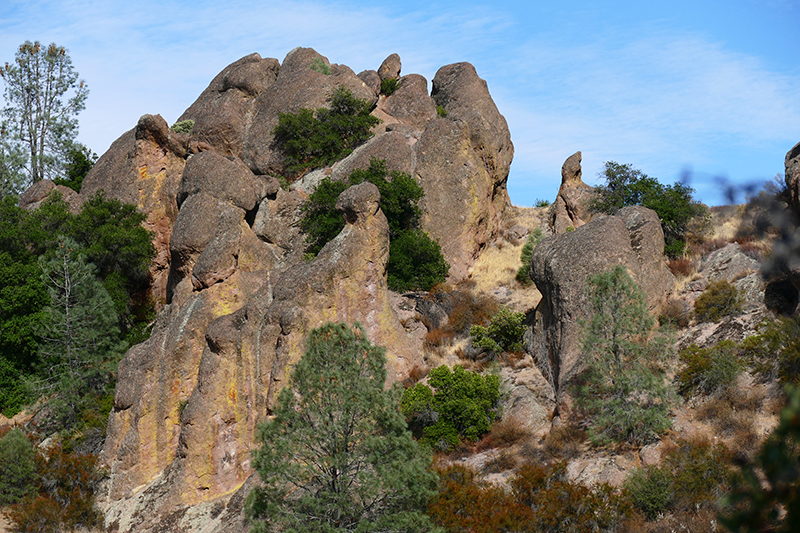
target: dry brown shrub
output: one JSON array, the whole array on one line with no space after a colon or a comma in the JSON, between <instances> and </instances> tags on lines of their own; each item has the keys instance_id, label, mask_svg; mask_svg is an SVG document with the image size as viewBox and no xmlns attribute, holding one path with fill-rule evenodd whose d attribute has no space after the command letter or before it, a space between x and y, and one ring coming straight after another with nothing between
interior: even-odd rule
<instances>
[{"instance_id":1,"label":"dry brown shrub","mask_svg":"<svg viewBox=\"0 0 800 533\"><path fill-rule=\"evenodd\" d=\"M529 438L530 434L528 430L524 428L518 420L513 419L503 419L495 423L488 434L487 434L477 443L475 448L478 452L493 448L500 448L509 447L524 439Z\"/></svg>"},{"instance_id":2,"label":"dry brown shrub","mask_svg":"<svg viewBox=\"0 0 800 533\"><path fill-rule=\"evenodd\" d=\"M754 452L760 441L755 425L756 410L761 404L764 399L748 391L728 390L707 399L698 410L699 418L710 423L716 434L728 440L735 451L747 454Z\"/></svg>"},{"instance_id":3,"label":"dry brown shrub","mask_svg":"<svg viewBox=\"0 0 800 533\"><path fill-rule=\"evenodd\" d=\"M674 276L689 276L695 272L696 265L695 261L685 257L680 257L682 258L669 259L667 263Z\"/></svg>"},{"instance_id":4,"label":"dry brown shrub","mask_svg":"<svg viewBox=\"0 0 800 533\"><path fill-rule=\"evenodd\" d=\"M404 387L408 388L414 385L422 379L428 374L430 370L427 366L423 366L415 365L411 370L407 378L402 382Z\"/></svg>"},{"instance_id":5,"label":"dry brown shrub","mask_svg":"<svg viewBox=\"0 0 800 533\"><path fill-rule=\"evenodd\" d=\"M569 459L577 457L581 452L582 446L587 437L586 432L579 428L568 425L553 427L544 440L543 451L548 455L554 458L558 458Z\"/></svg>"},{"instance_id":6,"label":"dry brown shrub","mask_svg":"<svg viewBox=\"0 0 800 533\"><path fill-rule=\"evenodd\" d=\"M486 464L484 469L485 473L498 473L514 469L518 465L518 461L514 454L504 450L498 453L493 454Z\"/></svg>"},{"instance_id":7,"label":"dry brown shrub","mask_svg":"<svg viewBox=\"0 0 800 533\"><path fill-rule=\"evenodd\" d=\"M728 244L728 240L720 237L696 242L691 242L688 247L691 255L703 256L722 248Z\"/></svg>"}]
</instances>

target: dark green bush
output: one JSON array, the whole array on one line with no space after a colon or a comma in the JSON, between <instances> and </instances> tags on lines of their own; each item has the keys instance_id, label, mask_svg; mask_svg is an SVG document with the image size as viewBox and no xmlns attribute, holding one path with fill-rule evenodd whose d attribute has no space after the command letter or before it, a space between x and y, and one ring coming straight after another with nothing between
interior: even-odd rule
<instances>
[{"instance_id":1,"label":"dark green bush","mask_svg":"<svg viewBox=\"0 0 800 533\"><path fill-rule=\"evenodd\" d=\"M678 257L683 253L690 224L696 218L707 222L709 216L707 208L692 198L693 189L678 182L670 186L665 186L628 164L623 165L609 160L599 175L607 183L596 188L597 195L590 206L593 211L612 215L624 207L634 205L641 205L655 211L660 219L665 239L665 253L670 257Z\"/></svg>"},{"instance_id":2,"label":"dark green bush","mask_svg":"<svg viewBox=\"0 0 800 533\"><path fill-rule=\"evenodd\" d=\"M710 348L700 348L694 345L684 349L679 353L679 359L684 366L677 375L678 391L681 395L688 396L696 392L704 394L711 394L719 390L724 390L734 386L738 377L742 373L743 369L738 353L738 347L731 341L722 341Z\"/></svg>"},{"instance_id":3,"label":"dark green bush","mask_svg":"<svg viewBox=\"0 0 800 533\"><path fill-rule=\"evenodd\" d=\"M421 229L416 228L402 231L390 240L390 253L387 268L387 279L389 289L398 292L402 292L414 290L427 290L435 285L444 281L449 271L449 265L444 259L439 244Z\"/></svg>"},{"instance_id":4,"label":"dark green bush","mask_svg":"<svg viewBox=\"0 0 800 533\"><path fill-rule=\"evenodd\" d=\"M57 178L52 181L57 185L62 185L70 188L77 192L80 192L83 180L88 173L97 161L98 156L88 148L79 143L76 143L68 152L64 178Z\"/></svg>"},{"instance_id":5,"label":"dark green bush","mask_svg":"<svg viewBox=\"0 0 800 533\"><path fill-rule=\"evenodd\" d=\"M330 75L331 71L330 66L325 63L320 57L315 57L312 61L309 67L310 69L321 73L326 75Z\"/></svg>"},{"instance_id":6,"label":"dark green bush","mask_svg":"<svg viewBox=\"0 0 800 533\"><path fill-rule=\"evenodd\" d=\"M505 352L519 353L523 351L522 339L525 329L523 322L525 318L525 314L521 312L514 312L507 308L502 308L491 318L489 326L474 325L469 329L473 345L485 349L494 354Z\"/></svg>"},{"instance_id":7,"label":"dark green bush","mask_svg":"<svg viewBox=\"0 0 800 533\"><path fill-rule=\"evenodd\" d=\"M438 116L443 118L447 116L447 112L443 106L437 104L436 109Z\"/></svg>"},{"instance_id":8,"label":"dark green bush","mask_svg":"<svg viewBox=\"0 0 800 533\"><path fill-rule=\"evenodd\" d=\"M354 149L372 136L371 129L381 121L370 114L372 104L353 96L349 89L339 86L329 97L330 108L320 108L315 111L301 108L297 113L280 113L278 124L273 131L274 144L285 156L287 173L296 176L311 168L328 165L348 155Z\"/></svg>"},{"instance_id":9,"label":"dark green bush","mask_svg":"<svg viewBox=\"0 0 800 533\"><path fill-rule=\"evenodd\" d=\"M739 315L742 311L742 304L738 289L726 280L721 280L716 282L711 283L695 302L694 308L694 312L697 319L702 322L709 321L717 321L724 317Z\"/></svg>"},{"instance_id":10,"label":"dark green bush","mask_svg":"<svg viewBox=\"0 0 800 533\"><path fill-rule=\"evenodd\" d=\"M500 397L499 387L501 379L495 375L484 376L466 370L458 364L451 371L447 366L443 365L429 372L428 381L430 386L420 383L404 391L401 401L401 409L413 429L436 448L445 450L456 446L462 438L473 442L489 431L492 422L497 416L496 410Z\"/></svg>"},{"instance_id":11,"label":"dark green bush","mask_svg":"<svg viewBox=\"0 0 800 533\"><path fill-rule=\"evenodd\" d=\"M427 290L446 279L449 267L442 255L440 246L418 227L421 213L418 203L425 192L410 175L398 171L388 172L384 160L372 159L368 168L355 170L348 178L347 182L337 182L325 177L301 208L302 216L299 227L307 234L308 252L315 255L345 227L343 217L335 209L338 196L351 185L366 182L373 183L379 189L381 197L380 206L388 221L390 233L390 255L387 267L389 288L399 292L410 290Z\"/></svg>"},{"instance_id":12,"label":"dark green bush","mask_svg":"<svg viewBox=\"0 0 800 533\"><path fill-rule=\"evenodd\" d=\"M550 201L545 199L541 199L537 198L535 201L535 207L547 207L550 205Z\"/></svg>"},{"instance_id":13,"label":"dark green bush","mask_svg":"<svg viewBox=\"0 0 800 533\"><path fill-rule=\"evenodd\" d=\"M530 286L533 282L530 276L530 266L531 258L534 248L541 240L543 236L541 228L535 228L528 237L522 249L520 257L521 265L517 271L516 276L516 280L525 287Z\"/></svg>"},{"instance_id":14,"label":"dark green bush","mask_svg":"<svg viewBox=\"0 0 800 533\"><path fill-rule=\"evenodd\" d=\"M15 504L22 499L35 494L37 477L35 457L36 453L32 444L26 435L19 429L13 429L0 438L0 507Z\"/></svg>"},{"instance_id":15,"label":"dark green bush","mask_svg":"<svg viewBox=\"0 0 800 533\"><path fill-rule=\"evenodd\" d=\"M393 78L389 78L381 81L381 93L388 96L392 94L397 88L399 79Z\"/></svg>"}]
</instances>

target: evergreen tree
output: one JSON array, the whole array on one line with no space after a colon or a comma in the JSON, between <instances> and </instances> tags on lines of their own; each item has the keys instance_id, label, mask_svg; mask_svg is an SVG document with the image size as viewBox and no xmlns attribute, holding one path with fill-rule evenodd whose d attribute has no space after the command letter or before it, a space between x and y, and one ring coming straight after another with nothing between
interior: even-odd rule
<instances>
[{"instance_id":1,"label":"evergreen tree","mask_svg":"<svg viewBox=\"0 0 800 533\"><path fill-rule=\"evenodd\" d=\"M13 63L6 63L4 68L0 68L0 75L6 83L5 98L7 106L2 112L7 118L12 138L27 151L28 177L31 184L46 178L54 178L61 175L68 152L73 147L78 128L76 115L84 109L88 90L84 81L79 79L66 49L53 43L45 47L39 42L26 41L19 47Z\"/></svg>"},{"instance_id":2,"label":"evergreen tree","mask_svg":"<svg viewBox=\"0 0 800 533\"><path fill-rule=\"evenodd\" d=\"M110 296L95 275L95 267L87 261L76 241L60 236L54 254L40 258L43 280L51 302L44 310L44 319L40 325L40 358L44 367L42 373L43 379L38 382L40 391L55 393L50 405L59 424L72 425L81 410L99 395L103 394L123 348L119 341L118 319Z\"/></svg>"},{"instance_id":3,"label":"evergreen tree","mask_svg":"<svg viewBox=\"0 0 800 533\"><path fill-rule=\"evenodd\" d=\"M670 427L668 414L670 394L664 382L662 362L667 351L667 338L653 333L654 321L648 312L643 294L622 265L617 265L614 269L588 278L587 283L590 293L591 318L584 324L583 351L589 367L581 377L576 392L577 405L591 417L590 433L596 442L626 441L636 444L645 444Z\"/></svg>"},{"instance_id":4,"label":"evergreen tree","mask_svg":"<svg viewBox=\"0 0 800 533\"><path fill-rule=\"evenodd\" d=\"M253 489L248 499L248 512L254 523L253 532L281 531L290 532L428 532L434 529L424 511L436 485L436 476L428 470L430 458L414 441L397 407L397 393L384 389L386 360L383 348L371 346L362 327L343 324L328 324L310 333L305 354L295 367L289 383L281 392L272 418L259 427L258 437L263 445L253 453L253 464L265 485Z\"/></svg>"}]
</instances>

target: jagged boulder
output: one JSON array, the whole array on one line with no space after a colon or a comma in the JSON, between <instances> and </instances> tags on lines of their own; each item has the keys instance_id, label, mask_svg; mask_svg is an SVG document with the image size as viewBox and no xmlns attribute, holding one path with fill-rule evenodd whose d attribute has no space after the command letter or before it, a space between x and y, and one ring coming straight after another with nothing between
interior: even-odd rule
<instances>
[{"instance_id":1,"label":"jagged boulder","mask_svg":"<svg viewBox=\"0 0 800 533\"><path fill-rule=\"evenodd\" d=\"M790 149L785 156L785 171L784 178L786 186L790 194L791 202L796 212L800 212L800 142Z\"/></svg>"},{"instance_id":2,"label":"jagged boulder","mask_svg":"<svg viewBox=\"0 0 800 533\"><path fill-rule=\"evenodd\" d=\"M401 78L395 91L387 97L383 105L383 110L403 124L410 125L421 130L432 120L437 117L436 107L432 98L428 95L427 80L422 76L415 73Z\"/></svg>"},{"instance_id":3,"label":"jagged boulder","mask_svg":"<svg viewBox=\"0 0 800 533\"><path fill-rule=\"evenodd\" d=\"M548 210L548 223L551 231L558 234L573 230L581 226L591 219L591 213L589 209L589 204L594 195L594 188L582 182L582 172L581 165L582 155L579 151L567 158L562 167L562 182L556 199Z\"/></svg>"},{"instance_id":4,"label":"jagged boulder","mask_svg":"<svg viewBox=\"0 0 800 533\"><path fill-rule=\"evenodd\" d=\"M552 375L554 385L560 396L564 386L581 367L580 321L586 319L589 305L586 283L587 277L606 271L619 264L624 265L646 296L649 308L654 311L666 302L673 288L674 278L664 262L664 236L656 213L642 206L625 207L615 216L599 216L572 232L547 237L535 247L531 261L531 276L543 298L536 309L532 349L540 363L549 367L542 370L545 375Z\"/></svg>"},{"instance_id":5,"label":"jagged boulder","mask_svg":"<svg viewBox=\"0 0 800 533\"><path fill-rule=\"evenodd\" d=\"M134 498L126 506L110 506L110 520L128 524L131 531L158 531L160 518L191 505L231 494L253 473L249 463L256 424L265 417L291 366L300 358L307 331L329 321L362 322L372 342L389 347L390 380L400 380L418 363L420 347L407 342L406 332L393 310L386 285L385 269L388 258L388 222L378 206L379 194L376 186L365 182L343 192L336 205L345 218L346 228L310 263L301 263L275 279L268 272L248 273L237 271L233 277L191 295L179 311L174 304L167 306L151 339L128 353L120 367L120 380L103 459L112 467L108 489L110 499ZM146 513L135 512L143 505L155 506ZM142 485L149 487L137 494L135 490Z\"/></svg>"},{"instance_id":6,"label":"jagged boulder","mask_svg":"<svg viewBox=\"0 0 800 533\"><path fill-rule=\"evenodd\" d=\"M390 79L395 79L399 78L401 70L401 60L399 54L393 53L384 60L380 66L377 72L381 80Z\"/></svg>"}]
</instances>

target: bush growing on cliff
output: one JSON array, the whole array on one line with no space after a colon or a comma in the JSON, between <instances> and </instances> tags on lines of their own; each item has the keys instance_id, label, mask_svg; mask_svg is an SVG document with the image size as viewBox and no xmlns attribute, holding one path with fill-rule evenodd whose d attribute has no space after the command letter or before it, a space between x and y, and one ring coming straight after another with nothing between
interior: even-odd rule
<instances>
[{"instance_id":1,"label":"bush growing on cliff","mask_svg":"<svg viewBox=\"0 0 800 533\"><path fill-rule=\"evenodd\" d=\"M494 374L485 376L465 370L461 365L456 365L451 372L447 366L443 365L429 372L428 381L430 386L420 383L404 391L400 406L411 426L436 448L445 450L456 446L462 438L475 441L490 430L492 421L497 417L496 407L500 399L500 378Z\"/></svg>"},{"instance_id":2,"label":"bush growing on cliff","mask_svg":"<svg viewBox=\"0 0 800 533\"><path fill-rule=\"evenodd\" d=\"M619 265L614 269L588 278L587 284L590 295L590 318L583 326L583 354L586 359L587 369L579 378L575 386L576 403L590 418L590 435L596 443L628 441L633 444L647 444L670 427L669 410L670 390L666 387L662 362L667 352L668 339L653 333L654 321L647 311L644 296L623 266Z\"/></svg>"},{"instance_id":3,"label":"bush growing on cliff","mask_svg":"<svg viewBox=\"0 0 800 533\"><path fill-rule=\"evenodd\" d=\"M532 254L535 247L541 240L543 236L541 228L535 228L528 237L522 249L520 257L521 265L517 271L516 276L516 280L525 287L530 286L533 282L530 276L530 266Z\"/></svg>"},{"instance_id":4,"label":"bush growing on cliff","mask_svg":"<svg viewBox=\"0 0 800 533\"><path fill-rule=\"evenodd\" d=\"M711 394L719 390L724 390L734 386L738 377L744 370L738 354L738 347L731 341L722 341L710 348L703 348L693 345L680 351L679 357L684 366L676 377L678 384L678 392L687 397L696 391L705 394Z\"/></svg>"},{"instance_id":5,"label":"bush growing on cliff","mask_svg":"<svg viewBox=\"0 0 800 533\"><path fill-rule=\"evenodd\" d=\"M253 532L280 531L325 532L375 531L428 532L434 528L423 511L435 490L436 477L429 469L430 457L413 439L397 407L397 389L385 390L385 351L369 342L362 327L343 324L328 324L309 333L306 352L293 370L289 384L280 391L273 418L259 425L258 436L262 446L253 453L253 464L264 484L253 489L247 500L248 515L254 522Z\"/></svg>"},{"instance_id":6,"label":"bush growing on cliff","mask_svg":"<svg viewBox=\"0 0 800 533\"><path fill-rule=\"evenodd\" d=\"M27 437L20 429L13 429L0 438L0 507L2 507L16 503L25 497L33 495L35 491L36 476L35 449Z\"/></svg>"},{"instance_id":7,"label":"bush growing on cliff","mask_svg":"<svg viewBox=\"0 0 800 533\"><path fill-rule=\"evenodd\" d=\"M695 302L694 309L695 315L699 321L717 321L724 317L740 314L742 310L742 306L741 297L737 288L726 280L722 280L711 283Z\"/></svg>"},{"instance_id":8,"label":"bush growing on cliff","mask_svg":"<svg viewBox=\"0 0 800 533\"><path fill-rule=\"evenodd\" d=\"M514 312L507 308L503 307L491 318L489 326L473 325L470 329L470 335L475 346L485 349L494 354L505 352L519 353L523 351L522 341L525 329L523 322L525 318L525 314L521 312Z\"/></svg>"},{"instance_id":9,"label":"bush growing on cliff","mask_svg":"<svg viewBox=\"0 0 800 533\"><path fill-rule=\"evenodd\" d=\"M273 129L274 144L286 157L286 169L289 174L296 176L303 174L307 169L328 165L348 155L354 149L371 137L371 128L379 123L379 119L370 114L371 106L367 101L356 98L347 87L339 86L328 98L330 108L320 108L315 111L308 109L301 109L296 113L279 113L278 125Z\"/></svg>"},{"instance_id":10,"label":"bush growing on cliff","mask_svg":"<svg viewBox=\"0 0 800 533\"><path fill-rule=\"evenodd\" d=\"M327 177L322 180L301 209L302 215L300 227L307 235L308 253L316 254L345 227L345 221L335 208L338 196L351 185L367 182L375 184L381 194L380 206L388 221L390 233L390 254L387 268L389 288L399 292L410 290L426 290L445 279L449 270L449 266L442 255L440 246L418 227L421 214L418 202L424 195L424 191L410 175L397 171L389 172L384 161L372 158L369 168L354 170L346 181L333 181Z\"/></svg>"},{"instance_id":11,"label":"bush growing on cliff","mask_svg":"<svg viewBox=\"0 0 800 533\"><path fill-rule=\"evenodd\" d=\"M612 214L626 206L641 205L655 211L660 219L665 239L665 254L674 258L683 254L690 222L694 219L707 220L709 216L707 208L692 198L693 189L678 182L670 186L664 186L655 179L634 168L629 164L620 164L613 161L606 161L604 170L598 175L607 183L596 188L597 195L591 204L591 209L596 212Z\"/></svg>"}]
</instances>

